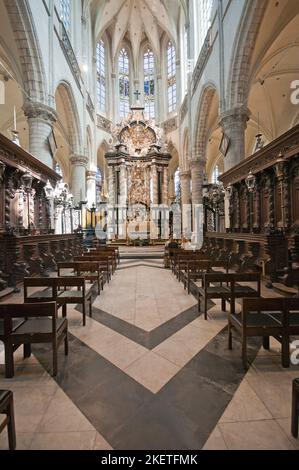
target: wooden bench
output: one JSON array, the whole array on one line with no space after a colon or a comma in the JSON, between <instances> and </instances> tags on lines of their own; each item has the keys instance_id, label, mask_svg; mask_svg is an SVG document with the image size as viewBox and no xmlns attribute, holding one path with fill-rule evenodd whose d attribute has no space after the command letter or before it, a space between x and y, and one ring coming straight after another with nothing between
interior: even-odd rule
<instances>
[{"instance_id":1,"label":"wooden bench","mask_svg":"<svg viewBox=\"0 0 299 470\"><path fill-rule=\"evenodd\" d=\"M116 258L117 264L120 264L120 254L119 249L118 247L114 247L107 246L103 247L96 247L89 249L90 254L91 253L93 252L102 253L112 253L115 258Z\"/></svg>"},{"instance_id":2,"label":"wooden bench","mask_svg":"<svg viewBox=\"0 0 299 470\"><path fill-rule=\"evenodd\" d=\"M203 297L204 303L204 316L207 321L207 303L209 299L221 299L221 305L224 312L226 311L226 302L230 302L231 313L235 313L235 303L236 299L251 298L255 298L260 297L261 289L261 275L258 273L242 273L238 274L224 273L209 273L204 275L203 287L198 289L198 307L201 312L201 300ZM256 289L238 283L250 283L248 282L256 283ZM220 285L214 285L218 283Z\"/></svg>"},{"instance_id":3,"label":"wooden bench","mask_svg":"<svg viewBox=\"0 0 299 470\"><path fill-rule=\"evenodd\" d=\"M292 413L291 426L291 430L293 437L298 438L299 417L299 378L298 378L293 381L292 388Z\"/></svg>"},{"instance_id":4,"label":"wooden bench","mask_svg":"<svg viewBox=\"0 0 299 470\"><path fill-rule=\"evenodd\" d=\"M58 266L58 277L70 277L70 274L63 274L63 270L73 270L75 277L84 277L85 280L93 283L96 282L97 284L98 292L99 296L102 288L103 291L104 285L104 279L102 270L97 262L87 261L78 261L75 262L58 263L57 268Z\"/></svg>"},{"instance_id":5,"label":"wooden bench","mask_svg":"<svg viewBox=\"0 0 299 470\"><path fill-rule=\"evenodd\" d=\"M0 434L7 426L8 436L9 450L13 452L16 448L16 435L15 426L14 411L14 407L13 392L5 390L0 390L0 415L5 415L5 420L1 423L0 421Z\"/></svg>"},{"instance_id":6,"label":"wooden bench","mask_svg":"<svg viewBox=\"0 0 299 470\"><path fill-rule=\"evenodd\" d=\"M65 348L65 354L68 355L68 324L66 318L57 318L57 306L55 302L46 302L48 303L18 304L0 304L0 319L3 323L3 334L1 339L4 343L5 353L5 374L6 378L12 378L14 375L14 366L13 353L22 345L24 345L24 357L27 358L31 356L31 344L38 343L51 343L53 350L53 376L57 375L57 354L60 343L64 340ZM13 320L22 320L17 328L13 326Z\"/></svg>"},{"instance_id":7,"label":"wooden bench","mask_svg":"<svg viewBox=\"0 0 299 470\"><path fill-rule=\"evenodd\" d=\"M83 315L83 326L86 326L86 302L89 302L89 314L92 318L92 288L86 293L85 281L84 277L60 277L55 278L24 278L24 303L36 303L54 301L60 307L62 307L62 313L65 318L67 314L67 305L76 304L82 305ZM44 288L46 289L30 294L28 291L29 288Z\"/></svg>"}]
</instances>

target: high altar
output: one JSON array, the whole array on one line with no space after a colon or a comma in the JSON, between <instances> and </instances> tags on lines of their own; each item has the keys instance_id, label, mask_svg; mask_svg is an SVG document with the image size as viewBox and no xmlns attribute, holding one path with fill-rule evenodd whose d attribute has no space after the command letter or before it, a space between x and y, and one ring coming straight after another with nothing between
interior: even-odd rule
<instances>
[{"instance_id":1,"label":"high altar","mask_svg":"<svg viewBox=\"0 0 299 470\"><path fill-rule=\"evenodd\" d=\"M109 191L110 220L108 220L108 227L114 227L112 231L108 229L108 235L109 239L137 240L168 238L169 234L169 224L161 225L161 214L157 216L159 206L169 206L169 163L172 157L169 153L163 130L155 125L154 120L147 120L144 113L144 108L137 102L126 119L114 129L113 135L114 139L111 143L111 147L105 157L108 165L109 171L108 181Z\"/></svg>"}]
</instances>

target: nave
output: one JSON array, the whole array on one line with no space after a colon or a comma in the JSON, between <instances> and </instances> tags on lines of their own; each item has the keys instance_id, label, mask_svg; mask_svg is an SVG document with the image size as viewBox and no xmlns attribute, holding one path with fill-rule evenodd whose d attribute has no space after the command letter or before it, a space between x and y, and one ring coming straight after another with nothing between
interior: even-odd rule
<instances>
[{"instance_id":1,"label":"nave","mask_svg":"<svg viewBox=\"0 0 299 470\"><path fill-rule=\"evenodd\" d=\"M111 281L100 295L93 295L93 318L87 317L87 327L82 327L82 317L78 306L68 306L69 338L69 357L65 357L60 347L57 378L51 378L51 351L48 345L34 345L32 358L24 360L21 353L15 353L15 378L8 380L3 379L4 369L2 351L0 388L13 390L15 397L15 412L18 449L130 450L139 449L211 449L215 450L258 449L295 450L299 448L298 443L290 434L290 407L292 379L297 378L299 367L283 369L280 362L280 345L273 339L270 351L264 351L256 340L250 342L249 350L250 368L245 373L241 361L240 344L235 337L233 352L227 349L227 320L219 301L209 302L208 321L198 312L196 297L188 294L170 271L164 268L162 259L123 259ZM19 302L24 297L22 292L10 297L7 302ZM7 449L7 436L1 433L0 449ZM263 297L273 296L273 292L262 286Z\"/></svg>"}]
</instances>

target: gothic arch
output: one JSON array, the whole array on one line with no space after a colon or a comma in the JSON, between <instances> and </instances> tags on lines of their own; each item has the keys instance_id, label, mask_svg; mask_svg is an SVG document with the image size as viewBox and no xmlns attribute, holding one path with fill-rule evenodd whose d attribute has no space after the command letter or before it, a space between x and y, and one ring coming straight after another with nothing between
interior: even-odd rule
<instances>
[{"instance_id":1,"label":"gothic arch","mask_svg":"<svg viewBox=\"0 0 299 470\"><path fill-rule=\"evenodd\" d=\"M67 119L66 126L68 133L70 148L71 153L78 155L82 155L82 141L80 121L79 115L76 103L71 86L67 81L63 81L59 83L56 89L55 96L57 102L57 94L60 97L62 102L65 113ZM59 121L59 115L58 118Z\"/></svg>"},{"instance_id":2,"label":"gothic arch","mask_svg":"<svg viewBox=\"0 0 299 470\"><path fill-rule=\"evenodd\" d=\"M47 84L45 71L38 39L34 22L28 0L4 0L7 11L10 19L11 25L15 38L18 47L25 91L28 95L30 100L42 103L47 105Z\"/></svg>"},{"instance_id":3,"label":"gothic arch","mask_svg":"<svg viewBox=\"0 0 299 470\"><path fill-rule=\"evenodd\" d=\"M235 41L230 74L228 81L227 104L227 109L231 109L242 106L246 104L249 90L250 66L251 58L262 20L268 4L268 0L250 0L246 4L237 36Z\"/></svg>"},{"instance_id":4,"label":"gothic arch","mask_svg":"<svg viewBox=\"0 0 299 470\"><path fill-rule=\"evenodd\" d=\"M196 120L196 124L194 134L194 140L193 151L194 149L193 159L200 159L205 161L205 150L208 131L208 125L209 111L214 97L217 93L217 90L214 84L209 83L203 88L199 104L199 108Z\"/></svg>"}]
</instances>

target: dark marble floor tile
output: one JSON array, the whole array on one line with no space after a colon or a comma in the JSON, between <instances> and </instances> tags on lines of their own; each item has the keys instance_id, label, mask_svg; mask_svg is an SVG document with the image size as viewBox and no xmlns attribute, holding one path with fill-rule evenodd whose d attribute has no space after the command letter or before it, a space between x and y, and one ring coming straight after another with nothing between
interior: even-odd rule
<instances>
[{"instance_id":1,"label":"dark marble floor tile","mask_svg":"<svg viewBox=\"0 0 299 470\"><path fill-rule=\"evenodd\" d=\"M191 421L177 408L170 403L163 399L155 397L152 401L140 409L135 416L110 437L111 445L119 450L199 450L208 437L205 432L201 432L198 427Z\"/></svg>"},{"instance_id":2,"label":"dark marble floor tile","mask_svg":"<svg viewBox=\"0 0 299 470\"><path fill-rule=\"evenodd\" d=\"M77 400L76 404L97 430L110 442L112 434L137 413L140 408L152 399L153 394L129 377L124 374L121 380L112 379L99 386L92 389L84 396Z\"/></svg>"},{"instance_id":3,"label":"dark marble floor tile","mask_svg":"<svg viewBox=\"0 0 299 470\"><path fill-rule=\"evenodd\" d=\"M220 387L207 380L188 368L185 368L162 389L159 395L165 402L170 403L180 410L188 420L192 422L194 426L209 433L211 433L227 406L232 398L232 394L229 394Z\"/></svg>"},{"instance_id":4,"label":"dark marble floor tile","mask_svg":"<svg viewBox=\"0 0 299 470\"><path fill-rule=\"evenodd\" d=\"M244 376L244 371L242 361L234 357L230 360L227 358L223 358L210 352L204 350L196 356L187 364L186 369L191 371L202 378L211 383L213 383L227 392L233 394L236 390Z\"/></svg>"}]
</instances>

